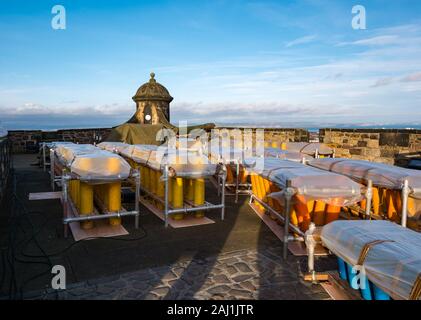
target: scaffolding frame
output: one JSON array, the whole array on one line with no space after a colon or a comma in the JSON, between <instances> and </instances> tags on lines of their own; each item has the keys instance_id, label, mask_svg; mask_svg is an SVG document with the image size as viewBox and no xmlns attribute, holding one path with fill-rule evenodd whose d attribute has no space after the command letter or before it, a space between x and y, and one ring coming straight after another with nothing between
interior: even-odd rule
<instances>
[{"instance_id":1,"label":"scaffolding frame","mask_svg":"<svg viewBox=\"0 0 421 320\"><path fill-rule=\"evenodd\" d=\"M69 229L69 223L115 218L119 218L127 216L134 216L135 218L134 226L137 230L139 227L140 205L139 207L140 181L140 175L138 170L133 170L128 178L123 180L114 180L117 181L121 181L134 180L135 188L135 209L131 211L127 211L123 208L116 212L111 212L102 208L102 214L84 215L79 214L73 201L69 196L69 184L70 180L79 180L82 182L89 183L94 181L87 179L81 179L81 177L73 173L68 172L66 168L62 167L60 163L58 163L54 149L50 149L50 179L53 192L55 189L55 183L60 182L62 190L61 191L62 195L61 196L63 208L63 217L64 237L67 238ZM112 182L108 180L106 182L97 184L106 184ZM58 170L61 170L61 173L57 175ZM71 211L74 216L71 216Z\"/></svg>"},{"instance_id":2,"label":"scaffolding frame","mask_svg":"<svg viewBox=\"0 0 421 320\"><path fill-rule=\"evenodd\" d=\"M250 207L254 199L256 201L261 205L267 210L271 213L275 215L284 225L283 253L283 258L287 260L288 252L288 242L293 240L296 241L305 241L306 237L306 233L302 231L296 226L290 223L290 217L292 209L292 200L293 196L297 194L297 190L291 186L291 181L287 179L286 183L286 187L280 191L280 195L284 195L284 207L283 214L277 211L264 202L264 199L260 199L259 197L252 193L249 200L249 205ZM366 219L371 220L371 210L372 188L372 184L370 181L364 193L364 196L367 201L366 209L364 214ZM292 231L300 236L299 238L290 235L290 231ZM314 272L313 267L310 271L310 263L309 266L309 274ZM314 254L314 247L313 252ZM310 262L310 256L309 259ZM313 259L314 262L314 256Z\"/></svg>"},{"instance_id":3,"label":"scaffolding frame","mask_svg":"<svg viewBox=\"0 0 421 320\"><path fill-rule=\"evenodd\" d=\"M218 195L219 195L222 189L228 187L234 187L234 193L226 193L227 196L235 196L235 203L238 203L239 195L251 195L251 183L240 183L239 178L239 174L241 169L241 165L239 160L234 160L236 161L230 161L229 164L225 164L221 163L221 165L235 165L236 169L235 171L236 175L234 183L225 183L224 187L223 187L221 182L218 178ZM242 189L239 187L246 187L246 189Z\"/></svg>"},{"instance_id":4,"label":"scaffolding frame","mask_svg":"<svg viewBox=\"0 0 421 320\"><path fill-rule=\"evenodd\" d=\"M225 218L225 188L226 172L224 166L219 166L219 170L217 169L218 180L222 182L223 189L220 195L221 202L218 204L213 204L209 202L205 201L204 205L191 205L187 206L184 204L183 208L170 208L169 199L169 183L171 178L176 177L176 175L169 165L167 164L163 168L161 180L164 182L164 197L162 198L147 190L140 184L140 191L144 193L153 199L158 201L164 205L164 210L162 211L164 215L164 223L167 228L169 224L169 216L173 214L188 213L200 211L206 211L216 209L221 209L221 220L223 221ZM209 178L205 176L194 175L187 177L192 179L197 178ZM139 197L140 202L146 201Z\"/></svg>"}]
</instances>

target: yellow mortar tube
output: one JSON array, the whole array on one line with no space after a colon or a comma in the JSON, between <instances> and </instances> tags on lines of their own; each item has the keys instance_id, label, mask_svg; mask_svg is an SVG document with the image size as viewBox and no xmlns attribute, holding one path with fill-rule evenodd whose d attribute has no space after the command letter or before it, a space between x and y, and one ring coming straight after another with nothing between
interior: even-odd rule
<instances>
[{"instance_id":1,"label":"yellow mortar tube","mask_svg":"<svg viewBox=\"0 0 421 320\"><path fill-rule=\"evenodd\" d=\"M79 210L80 200L80 180L74 180L75 196L74 202L77 209Z\"/></svg>"},{"instance_id":2,"label":"yellow mortar tube","mask_svg":"<svg viewBox=\"0 0 421 320\"><path fill-rule=\"evenodd\" d=\"M256 182L255 180L256 176L255 174L251 174L250 177L251 183L252 193L255 195L257 195L257 189Z\"/></svg>"},{"instance_id":3,"label":"yellow mortar tube","mask_svg":"<svg viewBox=\"0 0 421 320\"><path fill-rule=\"evenodd\" d=\"M255 196L259 198L260 198L260 194L258 184L258 175L254 174L251 174L251 175L252 191ZM256 200L255 202L255 206L257 206L259 208L263 209L263 208Z\"/></svg>"},{"instance_id":4,"label":"yellow mortar tube","mask_svg":"<svg viewBox=\"0 0 421 320\"><path fill-rule=\"evenodd\" d=\"M265 192L265 196L269 195L271 193L270 182L269 180L265 179L263 179L263 183ZM273 210L274 208L273 199L269 197L267 197L265 201ZM276 220L277 218L276 216L271 213L269 213L269 215L272 220Z\"/></svg>"},{"instance_id":5,"label":"yellow mortar tube","mask_svg":"<svg viewBox=\"0 0 421 320\"><path fill-rule=\"evenodd\" d=\"M168 184L168 198L169 204L172 204L173 195L172 192L173 188L173 185L174 181L173 183L174 178L167 178L169 179Z\"/></svg>"},{"instance_id":6,"label":"yellow mortar tube","mask_svg":"<svg viewBox=\"0 0 421 320\"><path fill-rule=\"evenodd\" d=\"M263 192L262 179L259 175L256 175L255 182L256 180L256 184L257 196L258 198L263 201ZM266 210L263 205L262 205L259 203L255 204L265 212Z\"/></svg>"},{"instance_id":7,"label":"yellow mortar tube","mask_svg":"<svg viewBox=\"0 0 421 320\"><path fill-rule=\"evenodd\" d=\"M398 215L397 210L395 206L394 196L394 190L387 190L386 193L387 212L387 216L389 220L394 221L398 221Z\"/></svg>"},{"instance_id":8,"label":"yellow mortar tube","mask_svg":"<svg viewBox=\"0 0 421 320\"><path fill-rule=\"evenodd\" d=\"M226 183L232 184L234 181L234 177L232 171L232 169L230 165L226 165L227 174L226 179Z\"/></svg>"},{"instance_id":9,"label":"yellow mortar tube","mask_svg":"<svg viewBox=\"0 0 421 320\"><path fill-rule=\"evenodd\" d=\"M313 212L315 205L315 200L309 200L307 203L308 213L310 214L311 220L313 217L314 210Z\"/></svg>"},{"instance_id":10,"label":"yellow mortar tube","mask_svg":"<svg viewBox=\"0 0 421 320\"><path fill-rule=\"evenodd\" d=\"M398 215L401 215L402 209L402 203L401 192L397 190L395 190L394 195L394 201L395 207L398 213Z\"/></svg>"},{"instance_id":11,"label":"yellow mortar tube","mask_svg":"<svg viewBox=\"0 0 421 320\"><path fill-rule=\"evenodd\" d=\"M205 201L205 179L201 178L199 178L193 180L194 186L194 205L196 206L200 206L204 205ZM194 214L196 218L200 218L204 217L204 211L198 211Z\"/></svg>"},{"instance_id":12,"label":"yellow mortar tube","mask_svg":"<svg viewBox=\"0 0 421 320\"><path fill-rule=\"evenodd\" d=\"M160 172L156 172L156 192L157 196L163 199L165 195L165 185L164 181L161 181L162 173ZM163 204L161 202L157 201L157 207L161 210L164 208Z\"/></svg>"},{"instance_id":13,"label":"yellow mortar tube","mask_svg":"<svg viewBox=\"0 0 421 320\"><path fill-rule=\"evenodd\" d=\"M151 169L147 167L144 167L144 186L145 190L150 191L150 173Z\"/></svg>"},{"instance_id":14,"label":"yellow mortar tube","mask_svg":"<svg viewBox=\"0 0 421 320\"><path fill-rule=\"evenodd\" d=\"M283 207L279 201L275 199L272 198L273 208L279 213L283 211ZM272 193L279 192L280 190L280 188L276 186L273 182L270 182L270 192Z\"/></svg>"},{"instance_id":15,"label":"yellow mortar tube","mask_svg":"<svg viewBox=\"0 0 421 320\"><path fill-rule=\"evenodd\" d=\"M373 187L372 189L373 193L372 198L372 207L374 215L379 215L380 211L380 197L379 190L377 187Z\"/></svg>"},{"instance_id":16,"label":"yellow mortar tube","mask_svg":"<svg viewBox=\"0 0 421 320\"><path fill-rule=\"evenodd\" d=\"M380 204L380 212L382 216L386 216L385 215L387 212L387 190L384 188L379 188Z\"/></svg>"},{"instance_id":17,"label":"yellow mortar tube","mask_svg":"<svg viewBox=\"0 0 421 320\"><path fill-rule=\"evenodd\" d=\"M284 142L282 142L281 145L281 150L287 150L287 144Z\"/></svg>"},{"instance_id":18,"label":"yellow mortar tube","mask_svg":"<svg viewBox=\"0 0 421 320\"><path fill-rule=\"evenodd\" d=\"M93 201L93 185L90 185L84 182L80 182L80 195L79 212L81 216L92 215L94 210ZM93 221L81 221L80 225L82 229L90 229L94 227Z\"/></svg>"},{"instance_id":19,"label":"yellow mortar tube","mask_svg":"<svg viewBox=\"0 0 421 320\"><path fill-rule=\"evenodd\" d=\"M297 216L297 214L294 208L294 207L291 208L290 217L290 223L295 226L298 227L299 227L299 222ZM296 233L295 235L297 235Z\"/></svg>"},{"instance_id":20,"label":"yellow mortar tube","mask_svg":"<svg viewBox=\"0 0 421 320\"><path fill-rule=\"evenodd\" d=\"M141 186L144 187L145 185L145 166L141 165L140 166L139 170L140 172L140 178Z\"/></svg>"},{"instance_id":21,"label":"yellow mortar tube","mask_svg":"<svg viewBox=\"0 0 421 320\"><path fill-rule=\"evenodd\" d=\"M239 178L240 183L245 184L247 183L247 178L249 174L246 169L243 168L245 167L240 167Z\"/></svg>"},{"instance_id":22,"label":"yellow mortar tube","mask_svg":"<svg viewBox=\"0 0 421 320\"><path fill-rule=\"evenodd\" d=\"M107 207L108 211L113 213L121 211L121 182L114 182L106 185L108 193L106 198L108 199L107 203L108 201ZM109 222L111 226L117 226L121 224L121 218L111 218L110 217Z\"/></svg>"},{"instance_id":23,"label":"yellow mortar tube","mask_svg":"<svg viewBox=\"0 0 421 320\"><path fill-rule=\"evenodd\" d=\"M367 205L367 201L368 200L364 199L360 201L360 205L361 209L365 212Z\"/></svg>"},{"instance_id":24,"label":"yellow mortar tube","mask_svg":"<svg viewBox=\"0 0 421 320\"><path fill-rule=\"evenodd\" d=\"M156 171L152 169L150 169L149 172L149 186L150 190L149 191L154 194L156 194L157 187L156 182Z\"/></svg>"},{"instance_id":25,"label":"yellow mortar tube","mask_svg":"<svg viewBox=\"0 0 421 320\"><path fill-rule=\"evenodd\" d=\"M271 146L273 148L278 148L278 143L276 141L272 141Z\"/></svg>"},{"instance_id":26,"label":"yellow mortar tube","mask_svg":"<svg viewBox=\"0 0 421 320\"><path fill-rule=\"evenodd\" d=\"M321 201L316 201L314 207L314 209L313 220L316 226L320 226L324 225L326 203L325 203Z\"/></svg>"},{"instance_id":27,"label":"yellow mortar tube","mask_svg":"<svg viewBox=\"0 0 421 320\"><path fill-rule=\"evenodd\" d=\"M259 176L259 182L261 197L260 197L263 202L267 203L266 194L265 182L264 181L265 179L263 177Z\"/></svg>"},{"instance_id":28,"label":"yellow mortar tube","mask_svg":"<svg viewBox=\"0 0 421 320\"><path fill-rule=\"evenodd\" d=\"M193 201L194 199L195 191L194 180L192 179L185 179L186 188L185 189L185 197L187 201Z\"/></svg>"},{"instance_id":29,"label":"yellow mortar tube","mask_svg":"<svg viewBox=\"0 0 421 320\"><path fill-rule=\"evenodd\" d=\"M341 206L339 206L328 204L326 208L326 211L325 224L338 220L341 210Z\"/></svg>"},{"instance_id":30,"label":"yellow mortar tube","mask_svg":"<svg viewBox=\"0 0 421 320\"><path fill-rule=\"evenodd\" d=\"M408 209L408 216L411 217L415 216L416 214L416 204L417 200L412 197L408 197L407 207Z\"/></svg>"},{"instance_id":31,"label":"yellow mortar tube","mask_svg":"<svg viewBox=\"0 0 421 320\"><path fill-rule=\"evenodd\" d=\"M306 199L301 195L295 195L294 198L294 205L293 205L298 221L299 226L302 231L305 232L307 231L311 222L311 217L308 209L308 205Z\"/></svg>"},{"instance_id":32,"label":"yellow mortar tube","mask_svg":"<svg viewBox=\"0 0 421 320\"><path fill-rule=\"evenodd\" d=\"M184 203L183 194L183 178L178 177L174 178L173 177L172 190L172 202L174 209L183 208ZM175 220L181 220L185 217L183 213L178 213L180 214L173 214L172 217Z\"/></svg>"}]
</instances>

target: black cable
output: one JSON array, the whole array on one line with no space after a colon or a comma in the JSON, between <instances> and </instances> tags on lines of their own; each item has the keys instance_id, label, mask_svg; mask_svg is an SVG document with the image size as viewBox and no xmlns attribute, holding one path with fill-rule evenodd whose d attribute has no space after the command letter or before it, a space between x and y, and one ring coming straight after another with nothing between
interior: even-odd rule
<instances>
[{"instance_id":1,"label":"black cable","mask_svg":"<svg viewBox=\"0 0 421 320\"><path fill-rule=\"evenodd\" d=\"M105 239L119 241L138 241L147 237L147 232L141 225L140 227L144 233L140 237L128 239L112 237L93 237L87 238L74 242L60 251L54 253L48 254L39 243L37 239L38 234L43 230L49 221L45 219L41 226L36 230L29 216L33 214L38 214L43 215L43 212L39 211L29 211L16 193L17 179L16 175L14 175L14 181L12 197L12 213L9 219L11 229L9 235L9 244L7 252L7 260L11 273L11 278L9 286L9 296L12 300L16 297L16 293L20 293L21 299L23 296L23 290L25 286L32 281L50 272L52 268L52 263L50 258L65 253L76 245L84 241L96 239ZM48 270L42 272L31 277L23 282L21 286L18 286L16 277L15 262L33 264L44 264L49 266ZM31 227L32 234L27 240L25 236L23 240L16 244L17 239L16 237L18 226L26 236L25 230L22 226L23 220L21 219L25 217ZM38 249L41 251L42 255L31 255L26 253L25 250L31 242L34 242ZM27 258L43 259L47 259L47 262L43 261L39 261L23 260L16 257L16 249L22 246L24 245L19 252L23 256Z\"/></svg>"},{"instance_id":2,"label":"black cable","mask_svg":"<svg viewBox=\"0 0 421 320\"><path fill-rule=\"evenodd\" d=\"M28 211L27 209L16 193L16 176L14 176L14 181L11 206L11 214L9 218L9 240L7 254L7 260L11 273L11 278L9 286L9 298L14 300L18 291L22 295L24 286L31 281L39 276L44 275L47 271L42 272L42 274L37 275L25 281L19 289L16 277L15 262L24 263L29 263L44 264L49 266L48 273L52 267L52 263L49 257L45 255L45 252L35 237L38 232L44 227L45 223L43 225L36 233L35 228L29 216L30 214L41 213L34 211ZM26 242L26 247L30 242L31 240L34 241L39 250L44 254L42 257L48 260L48 262L34 261L23 260L18 258L16 254L16 250L22 243ZM30 225L33 235L26 241L26 233L22 225L22 218L25 217ZM17 231L18 227L24 232L24 239L17 244Z\"/></svg>"},{"instance_id":3,"label":"black cable","mask_svg":"<svg viewBox=\"0 0 421 320\"><path fill-rule=\"evenodd\" d=\"M141 225L140 227L144 233L142 236L135 238L126 239L122 238L110 237L91 237L79 240L74 242L65 248L57 252L47 254L47 256L52 257L60 255L71 249L74 246L85 241L92 240L97 240L102 239L106 240L125 241L129 242L134 241L138 241L143 239L147 237L147 232ZM27 255L27 257L34 258L39 258L44 256L34 255Z\"/></svg>"}]
</instances>

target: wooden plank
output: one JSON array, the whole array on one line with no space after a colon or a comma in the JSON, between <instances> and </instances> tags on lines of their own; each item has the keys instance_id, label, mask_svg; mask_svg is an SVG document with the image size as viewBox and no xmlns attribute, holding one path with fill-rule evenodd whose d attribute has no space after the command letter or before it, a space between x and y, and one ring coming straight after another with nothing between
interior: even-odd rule
<instances>
[{"instance_id":1,"label":"wooden plank","mask_svg":"<svg viewBox=\"0 0 421 320\"><path fill-rule=\"evenodd\" d=\"M362 300L362 299L358 291L353 289L349 286L348 282L343 280L339 278L337 272L327 272L329 276L327 281L320 284L324 289L330 296L334 300Z\"/></svg>"},{"instance_id":2,"label":"wooden plank","mask_svg":"<svg viewBox=\"0 0 421 320\"><path fill-rule=\"evenodd\" d=\"M110 226L108 218L98 220L94 220L94 227L88 230L82 229L79 222L75 222L69 223L69 226L75 241L77 241L91 238L110 237L114 237L121 236L129 234L128 232L121 224L116 226ZM72 217L78 216L77 210L73 202L69 198L69 216ZM96 208L94 208L94 215L99 214Z\"/></svg>"},{"instance_id":3,"label":"wooden plank","mask_svg":"<svg viewBox=\"0 0 421 320\"><path fill-rule=\"evenodd\" d=\"M185 214L184 219L180 220L175 220L169 217L168 222L171 227L176 228L180 228L197 226L211 224L215 223L215 221L206 217L198 218L195 217L191 214ZM163 211L159 209L142 196L139 201L149 210L162 220L165 221L165 216Z\"/></svg>"},{"instance_id":4,"label":"wooden plank","mask_svg":"<svg viewBox=\"0 0 421 320\"><path fill-rule=\"evenodd\" d=\"M44 200L57 199L61 199L62 193L62 192L58 191L60 192L45 192L33 193L29 193L29 199L30 201L35 200Z\"/></svg>"},{"instance_id":5,"label":"wooden plank","mask_svg":"<svg viewBox=\"0 0 421 320\"><path fill-rule=\"evenodd\" d=\"M115 226L111 226L108 221L108 219L103 219L94 221L94 228L87 230L82 229L79 222L73 222L69 224L73 236L75 241L93 238L110 237L114 237L126 235L129 233L122 225Z\"/></svg>"},{"instance_id":6,"label":"wooden plank","mask_svg":"<svg viewBox=\"0 0 421 320\"><path fill-rule=\"evenodd\" d=\"M315 280L318 281L328 281L329 279L329 275L324 273L316 273L315 276ZM313 275L311 274L305 274L304 276L304 280L307 281L313 281Z\"/></svg>"}]
</instances>

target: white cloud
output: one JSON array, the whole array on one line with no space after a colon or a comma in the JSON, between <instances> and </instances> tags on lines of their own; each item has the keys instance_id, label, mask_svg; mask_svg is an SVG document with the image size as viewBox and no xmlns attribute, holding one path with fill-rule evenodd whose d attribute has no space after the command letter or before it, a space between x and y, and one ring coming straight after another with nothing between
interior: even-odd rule
<instances>
[{"instance_id":1,"label":"white cloud","mask_svg":"<svg viewBox=\"0 0 421 320\"><path fill-rule=\"evenodd\" d=\"M408 75L401 79L402 82L414 82L421 81L421 72L417 72L419 73L415 73Z\"/></svg>"},{"instance_id":2,"label":"white cloud","mask_svg":"<svg viewBox=\"0 0 421 320\"><path fill-rule=\"evenodd\" d=\"M362 46L384 46L388 45L399 44L400 40L399 36L395 35L386 35L384 36L378 36L359 40L351 42L342 42L337 44L337 46L357 45Z\"/></svg>"},{"instance_id":3,"label":"white cloud","mask_svg":"<svg viewBox=\"0 0 421 320\"><path fill-rule=\"evenodd\" d=\"M378 79L375 84L370 87L380 87L385 86L390 84L395 80L392 78L381 78L383 79Z\"/></svg>"},{"instance_id":4,"label":"white cloud","mask_svg":"<svg viewBox=\"0 0 421 320\"><path fill-rule=\"evenodd\" d=\"M102 116L110 116L133 112L135 111L135 105L122 105L117 103L109 104L86 106L73 106L67 109L66 105L52 106L48 106L32 102L28 102L13 108L9 108L4 106L0 106L0 114L10 116L18 116L25 115L29 116L34 115L43 115L47 116L50 115L55 116L59 115L66 116L76 116L83 115L91 117Z\"/></svg>"},{"instance_id":5,"label":"white cloud","mask_svg":"<svg viewBox=\"0 0 421 320\"><path fill-rule=\"evenodd\" d=\"M286 43L285 47L289 48L294 46L308 43L312 42L317 39L317 36L315 35L306 35L308 36L301 37L287 43Z\"/></svg>"}]
</instances>

